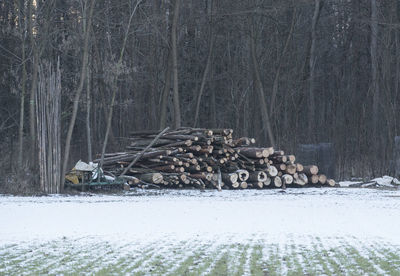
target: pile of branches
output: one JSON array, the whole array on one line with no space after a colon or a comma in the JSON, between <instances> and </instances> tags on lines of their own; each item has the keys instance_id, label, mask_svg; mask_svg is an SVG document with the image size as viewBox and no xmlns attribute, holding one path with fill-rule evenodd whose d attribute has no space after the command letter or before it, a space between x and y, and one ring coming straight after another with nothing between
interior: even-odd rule
<instances>
[{"instance_id":1,"label":"pile of branches","mask_svg":"<svg viewBox=\"0 0 400 276\"><path fill-rule=\"evenodd\" d=\"M187 127L165 132L160 135L159 131L142 131L132 132L130 138L130 144L125 151L105 154L103 165L104 171L116 176L125 177L131 187L177 188L222 189L241 189L254 188L259 189L268 188L303 187L307 185L318 185L335 186L335 181L327 178L324 174L320 174L317 165L304 165L297 163L294 155L287 155L283 150L276 150L272 147L254 147L255 139L245 137L233 139L233 129L213 129L191 128ZM100 163L100 158L94 161Z\"/></svg>"}]
</instances>

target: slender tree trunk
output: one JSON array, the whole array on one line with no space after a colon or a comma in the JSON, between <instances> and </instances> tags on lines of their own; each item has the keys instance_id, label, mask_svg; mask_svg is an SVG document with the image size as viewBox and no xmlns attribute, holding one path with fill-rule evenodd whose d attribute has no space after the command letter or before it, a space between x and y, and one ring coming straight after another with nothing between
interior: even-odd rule
<instances>
[{"instance_id":1,"label":"slender tree trunk","mask_svg":"<svg viewBox=\"0 0 400 276\"><path fill-rule=\"evenodd\" d=\"M314 126L312 123L315 116L315 98L314 94L315 84L315 70L316 56L315 52L316 44L316 29L319 16L321 8L321 0L315 0L314 14L313 14L311 30L311 44L310 48L309 69L310 74L309 81L309 91L308 114L308 136L311 141L315 140Z\"/></svg>"},{"instance_id":2,"label":"slender tree trunk","mask_svg":"<svg viewBox=\"0 0 400 276\"><path fill-rule=\"evenodd\" d=\"M174 11L171 32L172 67L173 69L173 92L174 112L174 116L175 128L179 128L181 125L180 102L179 104L178 72L177 49L177 32L179 15L180 1L182 0L174 0Z\"/></svg>"},{"instance_id":3,"label":"slender tree trunk","mask_svg":"<svg viewBox=\"0 0 400 276\"><path fill-rule=\"evenodd\" d=\"M162 93L161 107L160 118L160 130L166 128L167 116L168 98L170 93L171 83L171 76L172 58L170 53L168 56L166 71L165 76L165 84L164 89Z\"/></svg>"},{"instance_id":4,"label":"slender tree trunk","mask_svg":"<svg viewBox=\"0 0 400 276\"><path fill-rule=\"evenodd\" d=\"M194 127L196 127L198 123L199 114L200 110L200 106L202 95L203 94L207 78L210 67L211 62L213 53L214 36L211 34L209 46L208 57L207 56L206 66L204 70L202 79L200 89L198 93L196 104L195 116L194 123Z\"/></svg>"},{"instance_id":5,"label":"slender tree trunk","mask_svg":"<svg viewBox=\"0 0 400 276\"><path fill-rule=\"evenodd\" d=\"M26 84L27 78L26 63L25 58L26 60L26 55L25 51L26 45L26 35L27 17L23 15L24 7L24 0L19 0L19 27L21 28L22 40L22 46L21 44L22 52L22 81L21 94L20 111L19 130L18 137L19 135L18 156L18 167L20 168L22 167L23 151L23 137L25 109L25 102ZM25 20L22 19L25 17ZM21 169L18 171L22 171Z\"/></svg>"},{"instance_id":6,"label":"slender tree trunk","mask_svg":"<svg viewBox=\"0 0 400 276\"><path fill-rule=\"evenodd\" d=\"M262 127L264 131L264 137L269 139L271 146L275 147L275 140L273 135L271 123L269 118L269 114L267 109L267 105L265 100L264 91L260 75L256 54L255 43L254 24L252 24L251 29L250 44L251 58L254 76L254 80L259 97L259 102L261 110L262 120L263 125Z\"/></svg>"},{"instance_id":7,"label":"slender tree trunk","mask_svg":"<svg viewBox=\"0 0 400 276\"><path fill-rule=\"evenodd\" d=\"M35 113L36 93L38 77L39 57L39 55L37 47L34 42L32 44L34 56L33 54L33 60L32 67L33 67L31 87L30 94L29 111L30 121L30 137L31 141L30 142L31 146L30 150L31 154L31 163L32 161L31 167L34 169L36 166L36 162L34 161L36 156L35 154L36 150L36 138Z\"/></svg>"},{"instance_id":8,"label":"slender tree trunk","mask_svg":"<svg viewBox=\"0 0 400 276\"><path fill-rule=\"evenodd\" d=\"M374 137L377 137L377 132L379 120L379 102L380 98L378 82L378 77L377 42L378 33L377 10L377 0L371 0L371 43L370 47L371 63L371 73L373 97L373 127Z\"/></svg>"},{"instance_id":9,"label":"slender tree trunk","mask_svg":"<svg viewBox=\"0 0 400 276\"><path fill-rule=\"evenodd\" d=\"M278 64L273 84L272 94L270 104L270 116L272 116L274 110L275 100L278 93L278 87L280 74L280 70L282 65L283 56L284 57L288 48L289 43L293 33L294 28L296 21L296 16L297 8L295 7L294 6L293 10L291 26L283 49L281 54L280 55L278 60Z\"/></svg>"},{"instance_id":10,"label":"slender tree trunk","mask_svg":"<svg viewBox=\"0 0 400 276\"><path fill-rule=\"evenodd\" d=\"M217 115L216 100L215 89L211 89L210 94L211 92L210 99L210 110L211 120L210 124L212 128L217 128Z\"/></svg>"},{"instance_id":11,"label":"slender tree trunk","mask_svg":"<svg viewBox=\"0 0 400 276\"><path fill-rule=\"evenodd\" d=\"M101 157L100 164L100 168L102 167L104 160L104 156L108 141L108 138L110 133L114 106L115 102L117 86L115 83L113 86L113 92L111 101L110 106L110 110L108 115L107 122L106 132L103 144ZM122 63L128 37L131 24L134 15L138 7L142 0L138 0L135 7L131 14L128 22L127 29L125 33L123 42L122 47L120 53L119 59L117 64L117 68L119 68L120 67ZM116 80L118 76L117 75L114 81L116 81Z\"/></svg>"},{"instance_id":12,"label":"slender tree trunk","mask_svg":"<svg viewBox=\"0 0 400 276\"><path fill-rule=\"evenodd\" d=\"M207 59L205 68L203 74L199 92L198 93L196 104L195 116L194 123L194 127L196 127L198 123L199 114L200 110L201 99L204 91L205 85L210 68L212 57L213 56L214 40L215 38L213 34L213 22L212 18L213 6L213 1L211 0L207 3L208 5L208 13L210 30L209 33L209 46Z\"/></svg>"},{"instance_id":13,"label":"slender tree trunk","mask_svg":"<svg viewBox=\"0 0 400 276\"><path fill-rule=\"evenodd\" d=\"M70 147L72 136L73 131L75 124L78 108L79 104L80 96L82 92L84 84L87 74L86 70L87 70L88 57L89 47L89 40L91 25L92 17L94 8L95 0L90 0L90 7L89 11L87 24L85 32L82 62L82 66L81 70L79 86L78 87L74 99L72 115L67 134L65 147L61 179L61 191L65 190L64 189L65 176L67 169L69 159ZM89 5L89 0L87 0L86 5Z\"/></svg>"},{"instance_id":14,"label":"slender tree trunk","mask_svg":"<svg viewBox=\"0 0 400 276\"><path fill-rule=\"evenodd\" d=\"M88 158L88 162L91 162L92 160L92 149L91 130L90 118L91 108L91 93L90 88L91 90L90 83L90 71L88 68L87 73L87 81L86 79L87 85L86 89L87 91L86 98L87 102L86 115L86 130L87 140Z\"/></svg>"},{"instance_id":15,"label":"slender tree trunk","mask_svg":"<svg viewBox=\"0 0 400 276\"><path fill-rule=\"evenodd\" d=\"M88 155L88 162L92 162L92 147L91 128L90 118L91 110L91 88L90 83L91 85L90 78L90 68L91 58L89 58L89 53L88 55L87 69L86 84L86 118L85 122L86 128L87 151ZM83 23L84 21L84 26L83 31L85 31L87 27L88 23L88 21L86 17L85 17ZM85 12L87 15L87 11L88 7L86 4L86 8Z\"/></svg>"},{"instance_id":16,"label":"slender tree trunk","mask_svg":"<svg viewBox=\"0 0 400 276\"><path fill-rule=\"evenodd\" d=\"M30 156L31 168L35 171L36 163L35 161L36 157L36 126L35 122L36 118L35 113L35 104L37 84L37 80L39 61L39 50L33 34L32 25L33 16L32 11L33 0L29 0L28 5L28 30L30 42L32 49L33 54L32 69L32 78L30 91L29 108L29 121L30 143Z\"/></svg>"}]
</instances>

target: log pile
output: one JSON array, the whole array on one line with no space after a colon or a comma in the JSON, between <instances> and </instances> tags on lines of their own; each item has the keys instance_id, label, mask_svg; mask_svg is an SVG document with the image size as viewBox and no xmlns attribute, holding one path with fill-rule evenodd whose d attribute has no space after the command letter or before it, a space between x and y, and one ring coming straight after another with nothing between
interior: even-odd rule
<instances>
[{"instance_id":1,"label":"log pile","mask_svg":"<svg viewBox=\"0 0 400 276\"><path fill-rule=\"evenodd\" d=\"M103 163L103 170L119 177L125 169L123 176L131 186L162 188L235 189L247 189L252 188L256 189L271 188L301 187L313 185L336 186L335 181L320 173L316 165L304 165L297 163L294 155L287 154L281 150L275 150L271 147L254 147L255 139L245 137L233 139L233 129L178 128L179 129L166 132L154 141L160 131L143 131L131 132L130 143L125 152L106 153ZM129 169L129 164L140 155L140 159ZM143 150L153 141L153 146L143 153ZM100 158L94 161L99 162Z\"/></svg>"}]
</instances>

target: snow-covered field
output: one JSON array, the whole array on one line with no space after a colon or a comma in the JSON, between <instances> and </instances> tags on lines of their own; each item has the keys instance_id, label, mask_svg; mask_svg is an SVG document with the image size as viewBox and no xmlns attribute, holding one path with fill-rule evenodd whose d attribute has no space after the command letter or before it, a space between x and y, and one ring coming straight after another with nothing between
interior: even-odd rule
<instances>
[{"instance_id":1,"label":"snow-covered field","mask_svg":"<svg viewBox=\"0 0 400 276\"><path fill-rule=\"evenodd\" d=\"M120 195L107 195L24 197L0 196L0 275L80 273L117 274L131 273L140 275L163 274L181 275L185 274L254 275L343 274L400 275L400 190L351 189L347 188L308 188L304 189L272 190L214 191L133 191Z\"/></svg>"}]
</instances>

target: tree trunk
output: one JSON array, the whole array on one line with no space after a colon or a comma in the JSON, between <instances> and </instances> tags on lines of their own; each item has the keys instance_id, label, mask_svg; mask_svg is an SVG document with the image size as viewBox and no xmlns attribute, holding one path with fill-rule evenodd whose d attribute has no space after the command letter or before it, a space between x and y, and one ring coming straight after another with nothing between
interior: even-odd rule
<instances>
[{"instance_id":1,"label":"tree trunk","mask_svg":"<svg viewBox=\"0 0 400 276\"><path fill-rule=\"evenodd\" d=\"M258 91L260 108L261 108L262 122L263 123L262 127L264 131L265 137L266 138L268 137L271 146L274 148L275 142L270 121L266 103L265 100L264 91L261 79L256 55L255 42L254 26L251 26L250 46L251 54L252 65L254 74L254 79L256 86L256 90Z\"/></svg>"},{"instance_id":2,"label":"tree trunk","mask_svg":"<svg viewBox=\"0 0 400 276\"><path fill-rule=\"evenodd\" d=\"M315 84L315 73L316 55L315 51L316 45L316 29L321 9L321 0L315 0L314 14L313 15L311 29L311 44L310 48L309 69L310 73L309 82L309 87L308 118L308 136L311 141L315 141L314 125L310 122L313 122L315 115L315 98L314 94Z\"/></svg>"},{"instance_id":3,"label":"tree trunk","mask_svg":"<svg viewBox=\"0 0 400 276\"><path fill-rule=\"evenodd\" d=\"M212 23L212 1L210 4L209 12L209 18L210 18L209 22L210 28L209 43L209 47L207 59L205 68L203 74L200 89L198 93L196 104L195 116L194 123L194 127L197 127L200 109L200 105L202 96L210 67L211 62L213 53L214 39L215 39L213 34Z\"/></svg>"},{"instance_id":4,"label":"tree trunk","mask_svg":"<svg viewBox=\"0 0 400 276\"><path fill-rule=\"evenodd\" d=\"M171 83L171 74L172 60L171 53L169 53L168 57L166 70L167 70L165 74L165 84L164 89L162 95L161 105L160 120L160 125L159 129L163 129L166 127L167 117L168 98L170 93Z\"/></svg>"},{"instance_id":5,"label":"tree trunk","mask_svg":"<svg viewBox=\"0 0 400 276\"><path fill-rule=\"evenodd\" d=\"M71 140L73 131L75 124L78 108L81 93L82 93L84 82L87 75L87 69L89 46L89 37L91 26L92 17L94 8L95 1L91 0L90 4L90 8L88 16L88 20L85 32L83 52L81 73L80 76L80 82L75 94L72 115L72 117L70 121L66 139L64 154L63 166L61 178L61 192L64 188L65 176L67 169L69 158ZM85 5L89 4L87 0Z\"/></svg>"},{"instance_id":6,"label":"tree trunk","mask_svg":"<svg viewBox=\"0 0 400 276\"><path fill-rule=\"evenodd\" d=\"M177 28L179 16L180 0L174 0L174 11L171 32L172 61L173 75L173 92L174 112L174 116L175 128L179 128L181 125L180 102L179 104L178 72L177 49Z\"/></svg>"},{"instance_id":7,"label":"tree trunk","mask_svg":"<svg viewBox=\"0 0 400 276\"><path fill-rule=\"evenodd\" d=\"M272 94L270 104L270 116L272 116L275 103L275 100L278 93L278 87L279 81L280 71L282 64L283 57L285 56L289 43L293 33L294 28L296 21L296 17L297 7L293 8L292 20L289 32L283 49L281 54L280 55L278 60L278 64L273 84Z\"/></svg>"},{"instance_id":8,"label":"tree trunk","mask_svg":"<svg viewBox=\"0 0 400 276\"><path fill-rule=\"evenodd\" d=\"M29 125L30 131L29 129L30 139L30 157L31 165L30 167L34 170L36 163L34 160L36 159L36 139L35 118L36 120L35 111L35 104L37 84L37 78L39 62L39 51L33 34L32 27L32 23L33 17L32 10L33 0L29 0L28 5L28 29L30 42L32 49L33 54L32 69L32 78L30 91L29 108Z\"/></svg>"},{"instance_id":9,"label":"tree trunk","mask_svg":"<svg viewBox=\"0 0 400 276\"><path fill-rule=\"evenodd\" d=\"M109 134L110 134L112 120L114 104L115 104L116 92L116 86L114 83L113 88L113 92L111 101L110 106L110 108L107 119L107 125L102 150L100 162L99 166L101 168L103 164L105 151L107 146ZM130 28L133 17L138 7L141 2L141 0L139 0L136 5L130 16L128 23L126 33L125 31L124 39L120 53L119 59L117 64L117 68L118 68L122 65L123 57L125 52L126 44L129 33ZM118 77L117 75L116 78Z\"/></svg>"},{"instance_id":10,"label":"tree trunk","mask_svg":"<svg viewBox=\"0 0 400 276\"><path fill-rule=\"evenodd\" d=\"M90 83L90 71L88 68L87 73L87 77L86 84L87 84L86 88L87 92L86 97L87 102L86 115L86 133L88 156L88 162L91 162L92 160L92 149L91 130L90 118L91 108L91 97L90 88L91 90Z\"/></svg>"},{"instance_id":11,"label":"tree trunk","mask_svg":"<svg viewBox=\"0 0 400 276\"><path fill-rule=\"evenodd\" d=\"M26 83L27 77L26 64L25 60L26 56L25 50L26 44L26 31L27 23L26 19L22 22L24 7L24 0L19 0L19 27L21 28L22 46L21 44L22 52L22 82L21 93L20 112L19 129L18 136L19 140L18 151L18 163L19 171L21 171L23 154L23 135L24 123L25 103Z\"/></svg>"},{"instance_id":12,"label":"tree trunk","mask_svg":"<svg viewBox=\"0 0 400 276\"><path fill-rule=\"evenodd\" d=\"M373 111L372 109L373 115L373 133L375 138L377 137L379 118L379 101L380 99L378 81L378 68L377 49L378 27L378 21L377 0L371 0L371 43L370 47L371 63L371 75L372 83L371 83L373 95Z\"/></svg>"}]
</instances>

